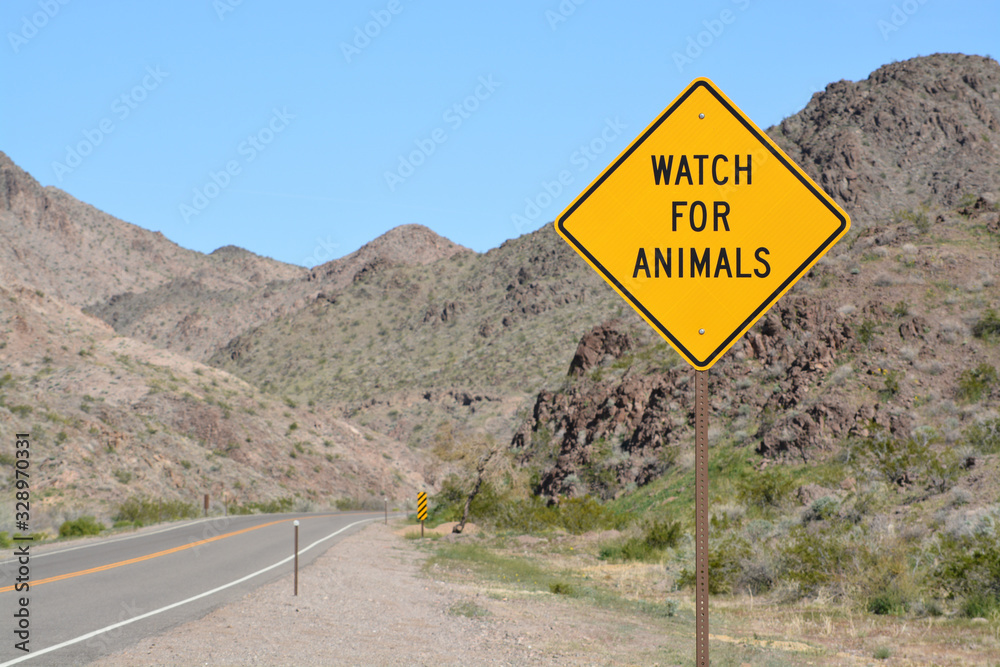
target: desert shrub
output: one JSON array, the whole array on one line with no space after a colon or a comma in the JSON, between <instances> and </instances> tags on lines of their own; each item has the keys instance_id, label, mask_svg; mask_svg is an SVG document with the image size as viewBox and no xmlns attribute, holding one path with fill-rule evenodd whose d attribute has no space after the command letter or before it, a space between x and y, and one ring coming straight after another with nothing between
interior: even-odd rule
<instances>
[{"instance_id":1,"label":"desert shrub","mask_svg":"<svg viewBox=\"0 0 1000 667\"><path fill-rule=\"evenodd\" d=\"M0 534L0 549L5 549L11 546L12 542L8 531L2 531Z\"/></svg>"},{"instance_id":2,"label":"desert shrub","mask_svg":"<svg viewBox=\"0 0 1000 667\"><path fill-rule=\"evenodd\" d=\"M59 528L59 533L60 537L72 537L92 535L97 535L106 528L104 525L96 521L95 517L87 515L88 516L82 516L74 520L65 521Z\"/></svg>"},{"instance_id":3,"label":"desert shrub","mask_svg":"<svg viewBox=\"0 0 1000 667\"><path fill-rule=\"evenodd\" d=\"M870 345L874 338L874 336L877 331L877 323L871 320L865 320L857 326L857 340L866 347Z\"/></svg>"},{"instance_id":4,"label":"desert shrub","mask_svg":"<svg viewBox=\"0 0 1000 667\"><path fill-rule=\"evenodd\" d=\"M841 505L837 498L830 496L825 496L815 500L810 506L803 516L803 521L817 521L829 519L837 514Z\"/></svg>"},{"instance_id":5,"label":"desert shrub","mask_svg":"<svg viewBox=\"0 0 1000 667\"><path fill-rule=\"evenodd\" d=\"M905 612L919 597L920 589L913 576L906 545L901 539L880 538L861 526L853 526L845 520L801 525L793 528L779 549L782 571L788 579L798 584L801 592L810 596L823 591L855 600L870 612L880 614Z\"/></svg>"},{"instance_id":6,"label":"desert shrub","mask_svg":"<svg viewBox=\"0 0 1000 667\"><path fill-rule=\"evenodd\" d=\"M595 499L589 496L581 498L572 498L564 500L558 505L559 522L569 533L577 535L593 530L612 528L620 525L622 521Z\"/></svg>"},{"instance_id":7,"label":"desert shrub","mask_svg":"<svg viewBox=\"0 0 1000 667\"><path fill-rule=\"evenodd\" d=\"M878 391L879 396L883 401L887 401L896 396L899 392L901 387L899 382L901 375L900 371L890 370L883 370L883 374L884 388Z\"/></svg>"},{"instance_id":8,"label":"desert shrub","mask_svg":"<svg viewBox=\"0 0 1000 667\"><path fill-rule=\"evenodd\" d=\"M574 587L569 583L558 581L549 583L549 589L551 593L558 595L563 595L572 596L576 593Z\"/></svg>"},{"instance_id":9,"label":"desert shrub","mask_svg":"<svg viewBox=\"0 0 1000 667\"><path fill-rule=\"evenodd\" d=\"M996 418L974 424L965 430L965 438L969 445L973 447L980 452L985 454L996 453L1000 453L1000 418Z\"/></svg>"},{"instance_id":10,"label":"desert shrub","mask_svg":"<svg viewBox=\"0 0 1000 667\"><path fill-rule=\"evenodd\" d=\"M195 505L177 500L162 501L140 496L133 496L120 504L116 513L111 519L117 524L128 523L137 526L141 526L166 521L196 517L199 513Z\"/></svg>"},{"instance_id":11,"label":"desert shrub","mask_svg":"<svg viewBox=\"0 0 1000 667\"><path fill-rule=\"evenodd\" d=\"M736 577L734 588L738 592L747 591L754 595L759 595L767 592L777 583L779 576L777 565L773 556L769 550L762 549L741 560L739 573Z\"/></svg>"},{"instance_id":12,"label":"desert shrub","mask_svg":"<svg viewBox=\"0 0 1000 667\"><path fill-rule=\"evenodd\" d=\"M744 505L766 509L779 506L794 488L795 484L788 472L776 467L771 467L759 472L750 473L737 482L737 497Z\"/></svg>"},{"instance_id":13,"label":"desert shrub","mask_svg":"<svg viewBox=\"0 0 1000 667\"><path fill-rule=\"evenodd\" d=\"M604 560L623 561L652 561L660 559L666 549L675 547L683 536L683 531L680 522L665 519L658 519L646 525L640 535L632 537L604 546L600 551L599 557Z\"/></svg>"},{"instance_id":14,"label":"desert shrub","mask_svg":"<svg viewBox=\"0 0 1000 667\"><path fill-rule=\"evenodd\" d=\"M357 497L345 497L337 499L334 503L334 505L338 511L379 511L385 509L385 501L383 496L371 495L363 498Z\"/></svg>"},{"instance_id":15,"label":"desert shrub","mask_svg":"<svg viewBox=\"0 0 1000 667\"><path fill-rule=\"evenodd\" d=\"M250 514L259 514L286 513L293 510L294 503L292 498L288 497L281 498L264 501L256 501L230 506L227 511L231 514L245 515Z\"/></svg>"},{"instance_id":16,"label":"desert shrub","mask_svg":"<svg viewBox=\"0 0 1000 667\"><path fill-rule=\"evenodd\" d=\"M923 234L927 233L930 229L931 224L928 215L928 210L924 207L919 207L916 211L908 209L901 211L897 211L894 216L894 221L898 223L904 222L908 222L914 225L917 229L919 233Z\"/></svg>"},{"instance_id":17,"label":"desert shrub","mask_svg":"<svg viewBox=\"0 0 1000 667\"><path fill-rule=\"evenodd\" d=\"M748 541L738 533L729 533L710 545L708 558L709 572L709 594L727 594L733 592L743 572L743 565L751 560L752 550ZM681 587L693 587L697 582L696 572L689 570L685 567L678 576L677 585Z\"/></svg>"},{"instance_id":18,"label":"desert shrub","mask_svg":"<svg viewBox=\"0 0 1000 667\"><path fill-rule=\"evenodd\" d=\"M1000 316L995 309L988 309L980 319L972 326L972 332L975 337L992 342L1000 339Z\"/></svg>"},{"instance_id":19,"label":"desert shrub","mask_svg":"<svg viewBox=\"0 0 1000 667\"><path fill-rule=\"evenodd\" d=\"M904 613L909 609L910 599L906 592L900 587L894 585L890 585L877 592L869 598L866 606L868 611L873 614L880 615L887 615Z\"/></svg>"},{"instance_id":20,"label":"desert shrub","mask_svg":"<svg viewBox=\"0 0 1000 667\"><path fill-rule=\"evenodd\" d=\"M981 616L980 611L1000 608L1000 542L995 530L987 527L970 535L955 536L943 533L939 538L940 556L934 574L935 580L941 584L949 597L963 599L967 615L970 610Z\"/></svg>"},{"instance_id":21,"label":"desert shrub","mask_svg":"<svg viewBox=\"0 0 1000 667\"><path fill-rule=\"evenodd\" d=\"M992 388L997 382L998 377L996 368L986 363L982 363L974 369L964 371L959 375L956 395L961 400L969 402L976 402L989 394Z\"/></svg>"},{"instance_id":22,"label":"desert shrub","mask_svg":"<svg viewBox=\"0 0 1000 667\"><path fill-rule=\"evenodd\" d=\"M856 441L850 446L850 453L855 465L863 472L871 473L891 484L905 485L919 479L935 478L939 480L947 480L953 476L954 471L949 471L927 441L920 441L914 438L898 439L886 430L873 423L869 425L873 435Z\"/></svg>"},{"instance_id":23,"label":"desert shrub","mask_svg":"<svg viewBox=\"0 0 1000 667\"><path fill-rule=\"evenodd\" d=\"M842 574L851 567L852 556L850 541L842 524L823 527L793 527L780 549L780 557L785 565L786 577L799 585L804 592L811 593L818 591L822 587L836 583Z\"/></svg>"}]
</instances>

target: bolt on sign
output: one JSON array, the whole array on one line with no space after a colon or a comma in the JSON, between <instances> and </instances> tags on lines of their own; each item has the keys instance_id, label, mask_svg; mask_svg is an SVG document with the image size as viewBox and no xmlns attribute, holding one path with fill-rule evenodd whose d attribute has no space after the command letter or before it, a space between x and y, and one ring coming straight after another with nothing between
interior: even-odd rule
<instances>
[{"instance_id":1,"label":"bolt on sign","mask_svg":"<svg viewBox=\"0 0 1000 667\"><path fill-rule=\"evenodd\" d=\"M694 369L707 370L849 230L849 216L822 190L708 78L695 79L555 221L557 231Z\"/></svg>"}]
</instances>

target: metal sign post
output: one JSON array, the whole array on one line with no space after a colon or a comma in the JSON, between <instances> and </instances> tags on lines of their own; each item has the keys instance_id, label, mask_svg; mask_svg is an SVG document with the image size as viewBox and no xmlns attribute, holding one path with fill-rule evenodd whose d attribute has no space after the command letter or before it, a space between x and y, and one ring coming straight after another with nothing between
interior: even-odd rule
<instances>
[{"instance_id":1,"label":"metal sign post","mask_svg":"<svg viewBox=\"0 0 1000 667\"><path fill-rule=\"evenodd\" d=\"M695 370L695 488L696 534L695 539L696 557L696 667L709 667L709 584L708 551L709 547L708 456L708 371Z\"/></svg>"},{"instance_id":2,"label":"metal sign post","mask_svg":"<svg viewBox=\"0 0 1000 667\"><path fill-rule=\"evenodd\" d=\"M294 595L298 596L298 570L299 538L299 521L295 520L293 524L294 526Z\"/></svg>"}]
</instances>

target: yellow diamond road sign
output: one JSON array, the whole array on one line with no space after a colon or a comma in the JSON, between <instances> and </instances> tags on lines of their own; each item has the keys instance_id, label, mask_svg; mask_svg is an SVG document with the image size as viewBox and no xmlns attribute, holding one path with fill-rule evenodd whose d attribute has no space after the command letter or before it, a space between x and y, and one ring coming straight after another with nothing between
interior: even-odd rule
<instances>
[{"instance_id":1,"label":"yellow diamond road sign","mask_svg":"<svg viewBox=\"0 0 1000 667\"><path fill-rule=\"evenodd\" d=\"M850 228L849 216L824 192L709 79L694 80L640 136L556 219L556 229L695 369L707 370Z\"/></svg>"}]
</instances>

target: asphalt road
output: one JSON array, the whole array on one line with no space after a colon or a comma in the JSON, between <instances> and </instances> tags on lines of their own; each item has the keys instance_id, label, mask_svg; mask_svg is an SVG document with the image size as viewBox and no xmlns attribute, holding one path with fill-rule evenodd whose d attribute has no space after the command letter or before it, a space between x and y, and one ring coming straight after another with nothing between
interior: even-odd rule
<instances>
[{"instance_id":1,"label":"asphalt road","mask_svg":"<svg viewBox=\"0 0 1000 667\"><path fill-rule=\"evenodd\" d=\"M12 556L17 546L6 551L0 565L0 667L10 664L47 665L80 665L183 623L199 619L218 607L238 599L251 590L293 572L293 520L299 519L300 585L306 585L300 570L338 541L361 528L366 522L382 519L382 513L333 513L329 514L285 514L224 517L151 528L135 534L79 543L67 542L29 547L30 591L13 591L20 564ZM28 597L29 654L17 649L20 601Z\"/></svg>"}]
</instances>

